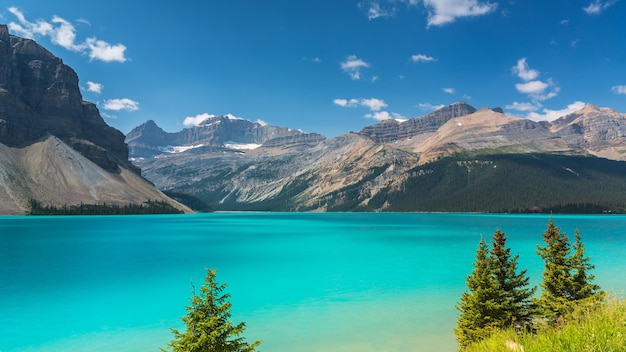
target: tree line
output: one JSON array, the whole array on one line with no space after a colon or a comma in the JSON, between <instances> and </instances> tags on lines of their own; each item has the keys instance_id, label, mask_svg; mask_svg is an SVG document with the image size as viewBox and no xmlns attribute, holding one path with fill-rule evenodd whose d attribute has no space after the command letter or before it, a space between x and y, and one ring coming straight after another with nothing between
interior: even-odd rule
<instances>
[{"instance_id":1,"label":"tree line","mask_svg":"<svg viewBox=\"0 0 626 352\"><path fill-rule=\"evenodd\" d=\"M155 214L180 214L184 212L163 201L159 201L149 200L141 204L130 204L122 205L101 203L103 204L87 204L81 203L77 205L64 205L60 206L44 205L40 202L31 198L29 201L29 215L124 215Z\"/></svg>"},{"instance_id":2,"label":"tree line","mask_svg":"<svg viewBox=\"0 0 626 352\"><path fill-rule=\"evenodd\" d=\"M551 217L546 230L542 235L545 245L537 245L537 253L544 261L543 280L541 284L541 293L539 297L533 297L537 287L530 287L526 269L518 270L518 255L511 256L511 249L506 247L506 235L499 230L495 230L490 247L483 238L479 241L473 272L466 278L467 290L462 295L456 307L460 312L455 333L461 349L486 338L496 331L511 328L519 332L531 332L541 325L556 326L565 322L568 315L578 306L599 304L605 295L599 286L593 283L594 277L590 272L594 267L590 262L590 258L585 256L585 248L578 230L576 230L574 244L570 244L568 237L556 227Z\"/></svg>"}]
</instances>

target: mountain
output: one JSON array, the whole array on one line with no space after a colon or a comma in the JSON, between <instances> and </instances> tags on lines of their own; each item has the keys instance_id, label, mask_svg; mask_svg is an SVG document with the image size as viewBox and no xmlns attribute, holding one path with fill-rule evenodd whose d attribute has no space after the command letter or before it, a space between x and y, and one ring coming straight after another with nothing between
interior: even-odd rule
<instances>
[{"instance_id":1,"label":"mountain","mask_svg":"<svg viewBox=\"0 0 626 352\"><path fill-rule=\"evenodd\" d=\"M137 128L151 131L152 149L161 151L158 156L135 159L135 163L143 169L143 174L161 189L195 196L219 210L346 211L447 211L523 211L533 206L548 209L600 209L615 211L626 209L626 178L611 170L622 170L626 141L622 129L625 116L610 109L591 106L552 122L537 122L504 114L500 108L478 110L463 102L458 102L427 115L403 121L388 120L332 139L314 139L296 148L269 145L266 141L257 149L227 148L225 143L201 143L205 149L191 148L199 139L167 151L153 146L165 144L163 134L151 122ZM205 121L206 125L222 124L225 117ZM130 134L127 138L132 152L136 146ZM608 184L614 190L610 198L605 191ZM513 173L527 174L533 177L511 177ZM252 139L244 138L239 143L252 143ZM200 134L192 129L184 135ZM537 192L547 188L554 190L549 192ZM559 183L565 177L567 182Z\"/></svg>"},{"instance_id":2,"label":"mountain","mask_svg":"<svg viewBox=\"0 0 626 352\"><path fill-rule=\"evenodd\" d=\"M128 147L124 142L125 136L119 131L107 125L94 104L84 101L81 96L76 73L60 59L32 40L9 35L7 25L0 26L0 214L22 214L28 211L30 199L35 200L46 206L63 206L83 203L92 204L106 203L119 205L138 204L151 200L167 202L176 208L187 209L166 196L140 176L140 170L128 161Z\"/></svg>"},{"instance_id":3,"label":"mountain","mask_svg":"<svg viewBox=\"0 0 626 352\"><path fill-rule=\"evenodd\" d=\"M470 105L464 102L458 102L451 105L444 107L424 116L403 121L392 119L385 120L377 124L363 128L359 133L369 138L378 143L390 143L405 139L410 139L418 135L422 135L435 132L443 125L451 119L456 117L468 115L473 113L477 110Z\"/></svg>"},{"instance_id":4,"label":"mountain","mask_svg":"<svg viewBox=\"0 0 626 352\"><path fill-rule=\"evenodd\" d=\"M245 149L243 150L255 149L259 147L288 148L316 144L326 138L318 134L307 133L246 120L229 114L224 116L213 116L209 117L196 126L173 133L166 132L156 125L154 121L150 120L134 129L127 135L125 140L130 147L132 158L145 157L153 157L162 153L198 152L227 149L232 150Z\"/></svg>"},{"instance_id":5,"label":"mountain","mask_svg":"<svg viewBox=\"0 0 626 352\"><path fill-rule=\"evenodd\" d=\"M626 140L626 114L619 113L609 108L601 108L591 104L578 111L562 117L555 121L551 125L551 131L564 140L573 147L583 149L587 151L591 154L610 159L621 160L626 160L626 150L624 141Z\"/></svg>"}]
</instances>

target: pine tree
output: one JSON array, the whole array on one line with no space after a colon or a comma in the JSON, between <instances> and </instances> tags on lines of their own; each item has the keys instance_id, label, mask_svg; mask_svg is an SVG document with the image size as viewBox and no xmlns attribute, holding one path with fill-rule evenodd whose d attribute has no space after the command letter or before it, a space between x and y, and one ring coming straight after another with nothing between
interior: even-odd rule
<instances>
[{"instance_id":1,"label":"pine tree","mask_svg":"<svg viewBox=\"0 0 626 352\"><path fill-rule=\"evenodd\" d=\"M550 218L547 229L542 235L546 246L537 246L538 250L537 253L544 261L544 265L543 280L541 284L542 290L541 296L537 302L544 317L548 318L550 321L554 321L565 314L571 307L570 301L574 298L572 294L573 282L572 276L570 270L572 263L570 256L570 247L568 241L568 237L555 226L552 218Z\"/></svg>"},{"instance_id":2,"label":"pine tree","mask_svg":"<svg viewBox=\"0 0 626 352\"><path fill-rule=\"evenodd\" d=\"M462 347L467 346L473 342L479 341L489 336L491 332L500 326L499 321L495 318L498 314L502 298L498 289L498 283L492 272L492 261L490 260L488 247L483 238L481 238L476 254L476 259L472 273L466 279L466 283L468 290L462 294L461 299L456 308L461 312L457 322L457 326L454 330L457 336L457 340Z\"/></svg>"},{"instance_id":3,"label":"pine tree","mask_svg":"<svg viewBox=\"0 0 626 352\"><path fill-rule=\"evenodd\" d=\"M245 331L245 322L234 325L230 322L231 310L230 295L224 292L227 284L218 284L215 279L216 270L208 269L204 284L200 289L200 295L193 294L190 301L190 305L186 307L187 315L181 318L186 327L186 331L182 333L175 329L171 329L175 336L173 341L169 345L173 352L252 352L261 342L257 341L251 344L246 343L244 338L238 336Z\"/></svg>"},{"instance_id":4,"label":"pine tree","mask_svg":"<svg viewBox=\"0 0 626 352\"><path fill-rule=\"evenodd\" d=\"M595 267L590 263L590 258L585 256L585 249L578 228L575 233L574 253L570 255L571 249L565 234L560 233L550 217L548 228L544 234L545 247L538 246L538 253L544 260L544 270L542 287L543 291L538 303L541 308L543 315L551 323L557 321L565 315L587 301L600 299L604 296L598 285L592 283L594 276L589 272Z\"/></svg>"},{"instance_id":5,"label":"pine tree","mask_svg":"<svg viewBox=\"0 0 626 352\"><path fill-rule=\"evenodd\" d=\"M517 263L519 255L511 257L510 248L506 248L506 234L496 229L493 238L491 254L492 270L498 284L498 288L503 299L502 304L502 311L498 318L502 328L514 327L519 330L525 330L529 329L532 323L534 309L531 300L536 288L528 288L529 283L529 279L526 275L527 270L525 269L517 273Z\"/></svg>"},{"instance_id":6,"label":"pine tree","mask_svg":"<svg viewBox=\"0 0 626 352\"><path fill-rule=\"evenodd\" d=\"M589 272L595 268L595 266L589 263L591 258L585 256L585 249L578 229L576 229L575 236L574 253L572 257L572 264L571 264L573 272L572 279L572 295L574 300L582 300L594 297L601 297L602 293L600 290L600 286L592 283L595 277Z\"/></svg>"}]
</instances>

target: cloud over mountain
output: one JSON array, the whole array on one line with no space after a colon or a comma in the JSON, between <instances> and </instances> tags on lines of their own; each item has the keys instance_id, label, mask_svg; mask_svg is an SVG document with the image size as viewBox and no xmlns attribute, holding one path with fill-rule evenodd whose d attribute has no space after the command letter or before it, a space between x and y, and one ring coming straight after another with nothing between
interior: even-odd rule
<instances>
[{"instance_id":1,"label":"cloud over mountain","mask_svg":"<svg viewBox=\"0 0 626 352\"><path fill-rule=\"evenodd\" d=\"M8 10L17 18L17 22L9 22L8 27L10 30L20 36L31 39L35 39L42 36L48 37L52 43L71 51L87 54L91 60L97 60L105 62L124 62L127 60L125 56L126 46L122 44L111 44L105 41L92 37L86 39L82 42L77 41L77 32L75 27L68 21L58 16L54 16L50 22L40 19L34 22L28 21L22 11L16 7L9 7Z\"/></svg>"}]
</instances>

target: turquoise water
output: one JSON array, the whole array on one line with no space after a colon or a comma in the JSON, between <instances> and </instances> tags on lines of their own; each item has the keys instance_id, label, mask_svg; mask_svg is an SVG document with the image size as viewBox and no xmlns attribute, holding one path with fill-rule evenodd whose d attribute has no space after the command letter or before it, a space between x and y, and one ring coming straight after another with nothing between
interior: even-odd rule
<instances>
[{"instance_id":1,"label":"turquoise water","mask_svg":"<svg viewBox=\"0 0 626 352\"><path fill-rule=\"evenodd\" d=\"M454 351L456 347L453 331L457 314L454 307L465 287L465 278L471 271L476 248L481 235L489 238L497 227L507 234L512 251L520 255L520 266L527 268L534 284L539 284L543 264L534 252L549 219L546 215L395 214L215 213L170 216L70 217L0 217L0 351L157 351L171 340L170 327L182 328L180 320L191 293L191 283L198 287L202 284L206 268L218 268L218 282L227 282L233 305L233 322L247 322L246 339L262 339L261 351ZM626 290L626 216L554 216L555 224L570 236L579 228L596 269L597 283L623 297Z\"/></svg>"}]
</instances>

